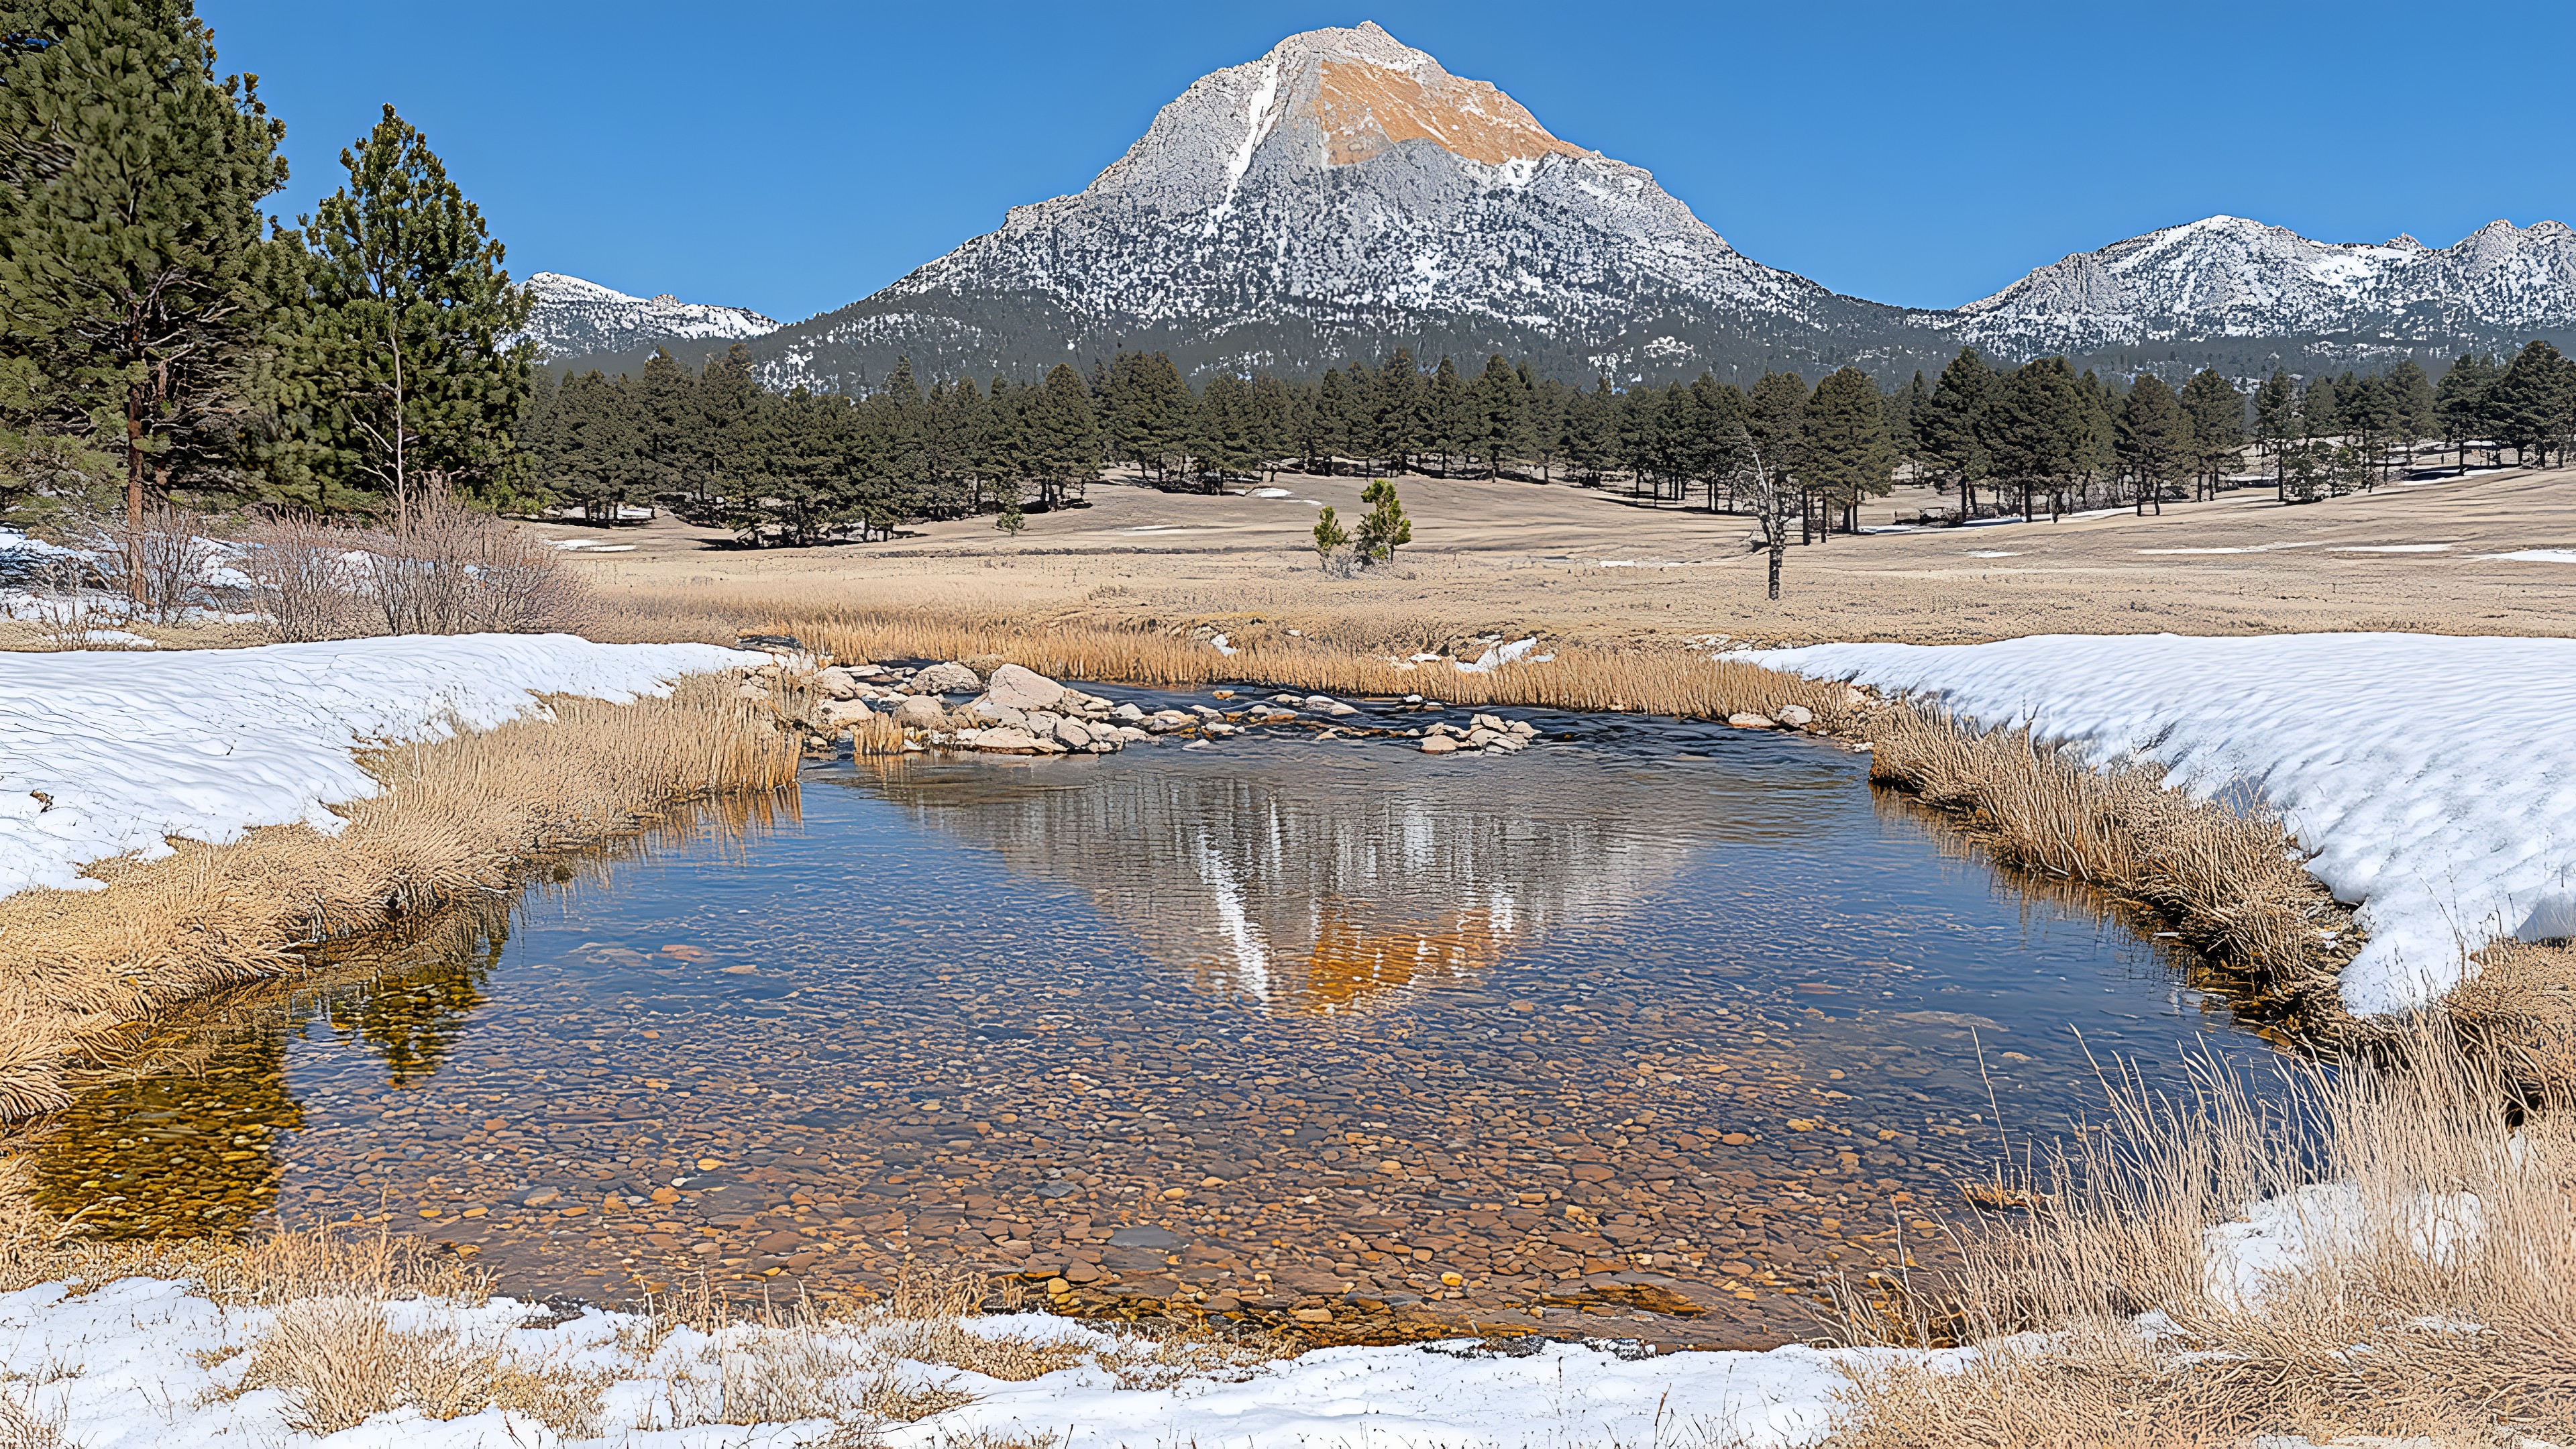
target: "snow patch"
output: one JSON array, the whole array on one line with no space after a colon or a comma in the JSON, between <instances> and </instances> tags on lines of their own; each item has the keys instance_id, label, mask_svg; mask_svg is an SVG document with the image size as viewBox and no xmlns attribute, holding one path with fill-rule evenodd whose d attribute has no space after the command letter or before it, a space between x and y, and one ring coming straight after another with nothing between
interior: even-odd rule
<instances>
[{"instance_id":1,"label":"snow patch","mask_svg":"<svg viewBox=\"0 0 2576 1449\"><path fill-rule=\"evenodd\" d=\"M2576 640L2357 633L2234 638L2043 636L1979 645L1830 644L1741 656L1778 669L1927 694L1982 726L2028 725L2040 737L2067 742L2099 766L2146 760L2166 766L2170 783L2202 797L2248 788L2282 812L2315 874L2341 901L2356 902L2368 942L2340 978L2345 1005L2363 1015L2403 1011L2433 1002L2471 972L2468 955L2494 938L2549 939L2576 934L2576 738L2563 725L2576 714Z\"/></svg>"},{"instance_id":2,"label":"snow patch","mask_svg":"<svg viewBox=\"0 0 2576 1449\"><path fill-rule=\"evenodd\" d=\"M698 644L600 644L566 634L383 638L217 650L162 651L146 659L115 652L0 653L0 895L34 886L97 889L79 866L133 852L151 860L174 853L165 836L226 844L256 827L301 821L330 834L343 824L327 805L372 797L378 788L354 757L364 745L437 739L545 712L540 694L568 694L622 702L667 691L680 674L761 664L768 656Z\"/></svg>"}]
</instances>

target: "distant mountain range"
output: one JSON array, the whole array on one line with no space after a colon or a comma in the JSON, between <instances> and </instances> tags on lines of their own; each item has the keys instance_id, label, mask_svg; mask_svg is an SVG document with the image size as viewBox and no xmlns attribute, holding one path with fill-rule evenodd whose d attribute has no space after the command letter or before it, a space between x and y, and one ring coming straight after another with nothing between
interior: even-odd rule
<instances>
[{"instance_id":1,"label":"distant mountain range","mask_svg":"<svg viewBox=\"0 0 2576 1449\"><path fill-rule=\"evenodd\" d=\"M1815 372L1854 362L1888 379L1939 365L1968 342L2007 362L2058 351L2123 372L2217 366L2235 377L2509 349L2536 335L2576 343L2576 232L2554 221L2491 224L2454 246L2325 244L2241 218L2213 217L2066 258L1954 311L1907 309L1850 297L1742 256L1641 169L1560 140L1494 85L1452 77L1431 57L1366 24L1292 35L1259 60L1208 74L1163 109L1142 138L1079 194L1012 209L1003 224L865 299L788 327L743 311L637 299L558 276L530 329L561 359L635 358L662 341L692 361L745 337L770 384L864 391L907 355L920 376L1034 376L1059 360L1086 366L1123 348L1168 351L1186 372L1269 370L1295 376L1406 344L1425 360L1500 352L1569 379L1660 380L1710 370L1748 380L1768 366Z\"/></svg>"},{"instance_id":2,"label":"distant mountain range","mask_svg":"<svg viewBox=\"0 0 2576 1449\"><path fill-rule=\"evenodd\" d=\"M642 299L580 278L552 272L538 272L527 280L538 298L522 337L536 342L541 358L556 360L651 351L659 343L715 343L719 346L768 334L779 328L779 322L745 308L681 302L668 294Z\"/></svg>"}]
</instances>

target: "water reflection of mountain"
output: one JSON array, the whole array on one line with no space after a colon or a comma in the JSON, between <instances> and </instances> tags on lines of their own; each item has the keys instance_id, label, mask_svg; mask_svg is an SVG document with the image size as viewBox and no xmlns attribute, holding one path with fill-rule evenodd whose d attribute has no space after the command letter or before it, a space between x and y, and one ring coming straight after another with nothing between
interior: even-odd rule
<instances>
[{"instance_id":1,"label":"water reflection of mountain","mask_svg":"<svg viewBox=\"0 0 2576 1449\"><path fill-rule=\"evenodd\" d=\"M955 762L896 770L868 786L946 834L995 850L1013 871L1076 885L1165 962L1197 971L1210 988L1246 994L1279 1009L1328 1013L1358 1008L1408 984L1467 977L1568 921L1628 912L1676 873L1699 846L1728 832L1721 796L1650 771L1624 770L1592 753L1537 750L1504 762L1437 762L1379 745L1267 750L1256 756L1167 755L1064 770Z\"/></svg>"}]
</instances>

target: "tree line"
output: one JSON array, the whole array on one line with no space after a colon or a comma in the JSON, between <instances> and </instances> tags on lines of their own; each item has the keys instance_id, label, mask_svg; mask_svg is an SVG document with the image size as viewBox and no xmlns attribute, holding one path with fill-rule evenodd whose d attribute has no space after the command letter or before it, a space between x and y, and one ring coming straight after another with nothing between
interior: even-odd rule
<instances>
[{"instance_id":1,"label":"tree line","mask_svg":"<svg viewBox=\"0 0 2576 1449\"><path fill-rule=\"evenodd\" d=\"M2286 498L2372 485L2425 439L2536 463L2565 458L2576 423L2576 365L2539 342L2509 360L2463 356L2435 383L2410 361L2380 375L2295 379L2283 371L2247 390L2208 370L2175 389L2150 372L2124 382L2049 357L1999 368L1968 349L1938 375L1891 386L1848 366L1816 382L1775 371L1742 388L1709 375L1665 386L1573 385L1497 354L1475 367L1396 350L1304 378L1217 375L1194 388L1162 353L1128 352L1028 379L915 378L908 364L862 396L764 388L741 347L693 372L663 353L634 375L554 377L515 336L534 301L504 270L505 251L423 136L392 109L341 153L342 185L289 227L260 210L286 180L282 133L250 78L219 76L211 36L184 0L0 0L0 475L0 511L44 499L96 509L119 500L135 527L149 502L276 503L401 520L433 492L512 512L566 502L599 519L652 503L762 542L884 537L905 521L988 515L1015 529L1024 511L1075 504L1107 467L1170 490L1214 490L1279 472L1515 477L1623 487L1642 501L1756 514L1766 537L1856 528L1860 506L1907 472L1940 488L1961 515L2122 502L2144 509L2241 480L2248 448Z\"/></svg>"}]
</instances>

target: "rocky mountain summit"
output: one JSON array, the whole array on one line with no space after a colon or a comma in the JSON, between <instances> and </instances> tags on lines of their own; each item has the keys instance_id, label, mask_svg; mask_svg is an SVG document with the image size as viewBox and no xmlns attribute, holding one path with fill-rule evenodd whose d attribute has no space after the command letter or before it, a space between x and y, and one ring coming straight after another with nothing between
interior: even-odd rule
<instances>
[{"instance_id":1,"label":"rocky mountain summit","mask_svg":"<svg viewBox=\"0 0 2576 1449\"><path fill-rule=\"evenodd\" d=\"M1130 346L1165 348L1185 364L1301 371L1408 342L1423 354L1508 352L1576 374L1741 362L1788 349L1803 356L1842 334L1904 326L1903 311L1838 296L1818 284L1743 257L1641 169L1562 140L1492 84L1451 76L1435 59L1369 24L1291 35L1261 59L1208 74L1163 109L1141 139L1079 194L1012 209L1003 224L859 303L782 331L759 348L772 383L859 386L908 353L918 371L1026 370Z\"/></svg>"},{"instance_id":2,"label":"rocky mountain summit","mask_svg":"<svg viewBox=\"0 0 2576 1449\"><path fill-rule=\"evenodd\" d=\"M667 294L642 299L574 276L541 271L527 279L538 301L521 336L536 341L541 358L553 360L644 351L662 342L728 342L759 337L777 329L779 322L745 308L682 302Z\"/></svg>"}]
</instances>

